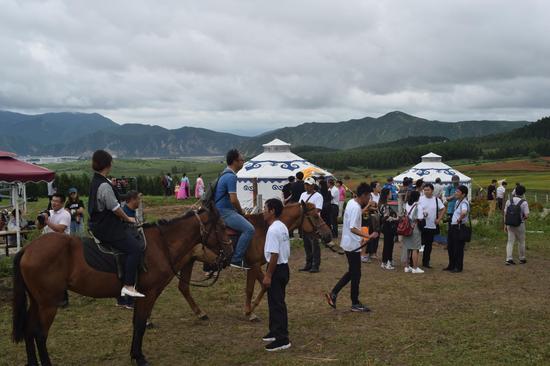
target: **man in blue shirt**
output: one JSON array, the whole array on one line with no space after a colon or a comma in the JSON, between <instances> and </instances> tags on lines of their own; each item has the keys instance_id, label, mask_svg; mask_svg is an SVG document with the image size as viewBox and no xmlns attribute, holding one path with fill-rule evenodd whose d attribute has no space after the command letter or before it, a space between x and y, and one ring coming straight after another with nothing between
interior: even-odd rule
<instances>
[{"instance_id":1,"label":"man in blue shirt","mask_svg":"<svg viewBox=\"0 0 550 366\"><path fill-rule=\"evenodd\" d=\"M398 190L395 184L394 183L393 177L389 177L387 180L386 184L382 187L384 188L388 188L390 190L391 196L391 200L395 201L396 199L397 201L398 194Z\"/></svg>"},{"instance_id":2,"label":"man in blue shirt","mask_svg":"<svg viewBox=\"0 0 550 366\"><path fill-rule=\"evenodd\" d=\"M237 149L233 149L228 152L226 157L227 167L222 173L218 181L214 198L216 207L219 211L226 225L231 228L241 233L240 237L237 243L230 265L235 268L248 269L245 265L244 258L248 247L253 237L255 231L254 227L245 217L236 193L237 178L236 173L244 166L244 159Z\"/></svg>"}]
</instances>

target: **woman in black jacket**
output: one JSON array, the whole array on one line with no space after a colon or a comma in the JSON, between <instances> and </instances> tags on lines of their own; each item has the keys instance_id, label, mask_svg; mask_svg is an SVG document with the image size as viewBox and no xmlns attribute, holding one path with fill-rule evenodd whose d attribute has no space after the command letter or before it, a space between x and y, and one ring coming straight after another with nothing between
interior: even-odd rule
<instances>
[{"instance_id":1,"label":"woman in black jacket","mask_svg":"<svg viewBox=\"0 0 550 366\"><path fill-rule=\"evenodd\" d=\"M91 184L88 206L89 216L89 228L95 237L102 241L123 252L127 255L125 266L125 270L121 292L121 296L142 297L146 296L136 290L135 285L141 253L141 246L137 239L129 234L123 222L135 223L135 218L128 217L121 207L118 193L107 178L112 168L112 156L107 152L103 150L98 150L93 154L92 161L92 167L95 172Z\"/></svg>"}]
</instances>

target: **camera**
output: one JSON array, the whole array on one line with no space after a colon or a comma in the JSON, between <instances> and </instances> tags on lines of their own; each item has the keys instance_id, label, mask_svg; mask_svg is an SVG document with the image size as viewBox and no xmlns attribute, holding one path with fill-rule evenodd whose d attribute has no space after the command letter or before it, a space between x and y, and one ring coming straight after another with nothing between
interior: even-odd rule
<instances>
[{"instance_id":1,"label":"camera","mask_svg":"<svg viewBox=\"0 0 550 366\"><path fill-rule=\"evenodd\" d=\"M43 226L45 225L45 218L50 216L49 210L42 210L37 217L37 221Z\"/></svg>"}]
</instances>

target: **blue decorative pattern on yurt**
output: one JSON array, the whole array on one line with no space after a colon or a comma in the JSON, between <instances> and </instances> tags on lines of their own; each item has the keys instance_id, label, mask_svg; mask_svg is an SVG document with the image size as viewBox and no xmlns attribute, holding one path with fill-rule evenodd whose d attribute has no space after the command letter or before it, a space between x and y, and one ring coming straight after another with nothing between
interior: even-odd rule
<instances>
[{"instance_id":1,"label":"blue decorative pattern on yurt","mask_svg":"<svg viewBox=\"0 0 550 366\"><path fill-rule=\"evenodd\" d=\"M248 171L261 168L263 164L268 164L273 167L278 166L282 169L293 171L301 167L296 163L307 163L307 160L301 159L303 160L281 161L268 160L258 161L254 161L252 160L248 162L244 168L247 172Z\"/></svg>"}]
</instances>

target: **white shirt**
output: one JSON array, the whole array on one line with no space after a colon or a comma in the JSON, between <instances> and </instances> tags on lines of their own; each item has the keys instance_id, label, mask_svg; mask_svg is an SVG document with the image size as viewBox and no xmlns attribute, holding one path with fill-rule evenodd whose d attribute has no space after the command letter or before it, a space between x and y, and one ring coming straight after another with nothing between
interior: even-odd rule
<instances>
[{"instance_id":1,"label":"white shirt","mask_svg":"<svg viewBox=\"0 0 550 366\"><path fill-rule=\"evenodd\" d=\"M267 232L265 244L264 249L264 255L267 262L269 262L271 257L271 253L276 253L280 256L278 256L277 264L283 264L288 263L290 252L290 245L288 228L279 220L275 220L270 226Z\"/></svg>"},{"instance_id":2,"label":"white shirt","mask_svg":"<svg viewBox=\"0 0 550 366\"><path fill-rule=\"evenodd\" d=\"M409 205L408 202L405 206L405 210L410 220L414 222L414 221L423 219L423 217L421 207L419 207L418 202L416 202L412 204L414 205Z\"/></svg>"},{"instance_id":3,"label":"white shirt","mask_svg":"<svg viewBox=\"0 0 550 366\"><path fill-rule=\"evenodd\" d=\"M380 195L381 194L375 194L374 192L372 193L371 194L371 200L375 202L377 204L379 203Z\"/></svg>"},{"instance_id":4,"label":"white shirt","mask_svg":"<svg viewBox=\"0 0 550 366\"><path fill-rule=\"evenodd\" d=\"M496 190L496 197L499 198L503 199L506 189L505 187L501 185Z\"/></svg>"},{"instance_id":5,"label":"white shirt","mask_svg":"<svg viewBox=\"0 0 550 366\"><path fill-rule=\"evenodd\" d=\"M442 184L440 184L436 183L435 185L434 183L434 189L433 196L441 199L443 195L443 192L444 188Z\"/></svg>"},{"instance_id":6,"label":"white shirt","mask_svg":"<svg viewBox=\"0 0 550 366\"><path fill-rule=\"evenodd\" d=\"M361 207L354 198L348 202L344 212L342 234L341 247L346 251L353 251L359 248L361 244L363 238L351 232L352 227L361 230L362 220L362 211Z\"/></svg>"},{"instance_id":7,"label":"white shirt","mask_svg":"<svg viewBox=\"0 0 550 366\"><path fill-rule=\"evenodd\" d=\"M469 204L466 198L456 203L452 218L451 224L454 225L458 224L458 220L461 214L461 213L465 212L468 213L469 211ZM462 223L465 223L467 219L467 214L463 219Z\"/></svg>"},{"instance_id":8,"label":"white shirt","mask_svg":"<svg viewBox=\"0 0 550 366\"><path fill-rule=\"evenodd\" d=\"M62 207L59 211L49 210L50 216L48 220L54 224L59 224L66 225L64 232L66 234L70 234L70 230L71 216L69 212ZM48 225L43 228L43 234L54 232Z\"/></svg>"},{"instance_id":9,"label":"white shirt","mask_svg":"<svg viewBox=\"0 0 550 366\"><path fill-rule=\"evenodd\" d=\"M426 223L425 228L436 229L435 221L439 215L438 211L445 208L444 204L440 199L435 197L427 198L426 196L422 196L419 200L419 208L421 212L421 216L422 216L426 219Z\"/></svg>"},{"instance_id":10,"label":"white shirt","mask_svg":"<svg viewBox=\"0 0 550 366\"><path fill-rule=\"evenodd\" d=\"M321 194L317 192L314 192L309 199L310 195L310 194L306 192L303 192L300 197L299 202L302 202L313 203L317 209L322 210L323 206L323 198Z\"/></svg>"},{"instance_id":11,"label":"white shirt","mask_svg":"<svg viewBox=\"0 0 550 366\"><path fill-rule=\"evenodd\" d=\"M524 222L526 217L528 217L530 212L527 200L526 200L522 197L512 197L513 202L517 205L520 201L521 200L523 199L524 201L521 205L522 218L522 222ZM510 204L510 200L507 200L507 201L504 208L504 213L507 210Z\"/></svg>"},{"instance_id":12,"label":"white shirt","mask_svg":"<svg viewBox=\"0 0 550 366\"><path fill-rule=\"evenodd\" d=\"M330 192L332 197L331 202L331 204L336 205L340 204L339 203L339 190L336 186L332 186L334 187L330 188Z\"/></svg>"}]
</instances>

